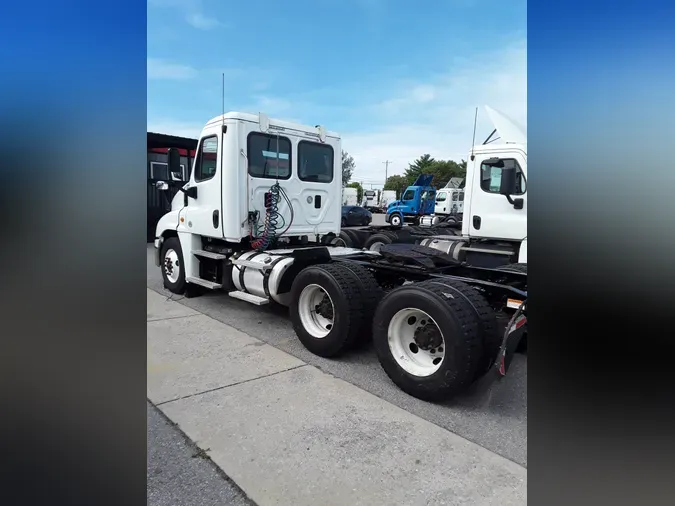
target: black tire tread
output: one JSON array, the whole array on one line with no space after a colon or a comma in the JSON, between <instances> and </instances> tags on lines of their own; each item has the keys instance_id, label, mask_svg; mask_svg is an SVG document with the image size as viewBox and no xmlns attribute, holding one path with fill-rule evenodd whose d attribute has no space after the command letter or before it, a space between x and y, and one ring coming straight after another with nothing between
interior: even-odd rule
<instances>
[{"instance_id":1,"label":"black tire tread","mask_svg":"<svg viewBox=\"0 0 675 506\"><path fill-rule=\"evenodd\" d=\"M318 350L303 342L305 346L313 353L327 358L339 355L352 348L359 337L362 325L366 317L365 307L362 300L361 291L358 281L352 271L338 263L329 263L307 267L304 272L315 270L322 271L331 277L339 287L346 303L349 315L347 330L340 340L334 341L333 345L323 350ZM304 329L300 320L292 317L292 321L295 332L302 339L300 331ZM301 279L302 270L296 281Z\"/></svg>"},{"instance_id":2,"label":"black tire tread","mask_svg":"<svg viewBox=\"0 0 675 506\"><path fill-rule=\"evenodd\" d=\"M175 250L179 254L181 265L180 264L181 275L175 287L172 289L169 284L164 271L164 265L160 265L163 282L163 286L174 294L184 294L187 288L187 284L185 274L184 256L179 238L177 237L173 236L168 238L163 242L161 250L161 262L163 263L166 250L170 248Z\"/></svg>"},{"instance_id":3,"label":"black tire tread","mask_svg":"<svg viewBox=\"0 0 675 506\"><path fill-rule=\"evenodd\" d=\"M385 293L376 280L372 272L365 267L354 262L345 261L339 263L350 270L361 287L361 298L364 310L364 319L361 326L360 339L361 342L369 342L372 336L372 319L378 304L383 298Z\"/></svg>"},{"instance_id":4,"label":"black tire tread","mask_svg":"<svg viewBox=\"0 0 675 506\"><path fill-rule=\"evenodd\" d=\"M351 271L362 288L362 300L365 307L366 314L372 316L378 304L384 295L384 292L377 282L372 272L365 267L357 263L346 261L338 263Z\"/></svg>"},{"instance_id":5,"label":"black tire tread","mask_svg":"<svg viewBox=\"0 0 675 506\"><path fill-rule=\"evenodd\" d=\"M365 242L364 247L369 250L371 245L376 242L382 242L385 244L390 244L394 241L390 236L383 233L377 233L369 237Z\"/></svg>"},{"instance_id":6,"label":"black tire tread","mask_svg":"<svg viewBox=\"0 0 675 506\"><path fill-rule=\"evenodd\" d=\"M482 347L483 347L481 364L476 372L475 379L485 374L496 361L502 342L496 315L492 308L478 290L466 283L460 281L449 279L435 279L428 282L435 283L451 288L467 300L474 310L482 332Z\"/></svg>"},{"instance_id":7,"label":"black tire tread","mask_svg":"<svg viewBox=\"0 0 675 506\"><path fill-rule=\"evenodd\" d=\"M508 264L497 268L498 270L510 272L515 272L527 274L527 264L523 263L515 263L513 264Z\"/></svg>"},{"instance_id":8,"label":"black tire tread","mask_svg":"<svg viewBox=\"0 0 675 506\"><path fill-rule=\"evenodd\" d=\"M418 290L423 290L433 293L447 308L448 312L453 314L455 320L460 330L461 336L453 344L464 348L467 360L463 367L456 374L451 381L446 378L440 379L431 385L427 382L419 382L414 389L409 387L407 383L400 381L399 375L409 376L395 362L388 347L388 343L381 343L375 347L378 358L388 377L403 390L417 398L428 401L437 401L446 400L465 390L473 381L482 359L482 337L478 322L472 307L464 298L449 298L444 295L444 287L432 281L426 281L410 285L403 286L391 291L382 301L375 316L374 329L374 335L377 335L376 326L384 324L384 329L388 327L388 322L380 322L380 311L386 304L387 299L397 292L403 290L409 290L413 287ZM381 356L384 352L389 356ZM393 362L394 367L388 366Z\"/></svg>"},{"instance_id":9,"label":"black tire tread","mask_svg":"<svg viewBox=\"0 0 675 506\"><path fill-rule=\"evenodd\" d=\"M341 230L339 234L338 238L343 240L345 244L346 247L353 247L353 242L351 237L350 234L348 234L347 230Z\"/></svg>"},{"instance_id":10,"label":"black tire tread","mask_svg":"<svg viewBox=\"0 0 675 506\"><path fill-rule=\"evenodd\" d=\"M360 249L361 247L362 249L362 243L361 238L360 238L358 233L355 231L351 229L344 229L343 232L350 238L352 243L352 247Z\"/></svg>"}]
</instances>

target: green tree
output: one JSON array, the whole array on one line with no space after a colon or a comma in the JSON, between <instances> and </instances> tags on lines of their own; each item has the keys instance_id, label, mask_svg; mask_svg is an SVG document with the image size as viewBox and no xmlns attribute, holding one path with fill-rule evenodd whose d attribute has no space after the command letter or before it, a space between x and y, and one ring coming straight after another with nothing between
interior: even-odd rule
<instances>
[{"instance_id":1,"label":"green tree","mask_svg":"<svg viewBox=\"0 0 675 506\"><path fill-rule=\"evenodd\" d=\"M399 175L393 175L388 177L383 189L386 190L393 190L397 192L397 198L401 196L403 191L405 190L408 185L408 182L406 177Z\"/></svg>"},{"instance_id":2,"label":"green tree","mask_svg":"<svg viewBox=\"0 0 675 506\"><path fill-rule=\"evenodd\" d=\"M357 190L357 201L359 205L361 204L363 197L363 193L364 191L360 183L356 182L351 182L346 185L346 187L352 188L356 188Z\"/></svg>"},{"instance_id":3,"label":"green tree","mask_svg":"<svg viewBox=\"0 0 675 506\"><path fill-rule=\"evenodd\" d=\"M352 176L355 169L355 163L353 157L349 155L346 151L341 151L342 159L342 186L345 187L349 182Z\"/></svg>"},{"instance_id":4,"label":"green tree","mask_svg":"<svg viewBox=\"0 0 675 506\"><path fill-rule=\"evenodd\" d=\"M444 187L449 182L451 178L465 177L466 173L465 161L463 165L451 160L438 160L434 165L429 172L434 175L434 183L437 188Z\"/></svg>"},{"instance_id":5,"label":"green tree","mask_svg":"<svg viewBox=\"0 0 675 506\"><path fill-rule=\"evenodd\" d=\"M409 184L406 185L412 185L417 177L421 174L430 174L437 162L430 154L425 154L409 165L409 166L405 171L404 175Z\"/></svg>"}]
</instances>

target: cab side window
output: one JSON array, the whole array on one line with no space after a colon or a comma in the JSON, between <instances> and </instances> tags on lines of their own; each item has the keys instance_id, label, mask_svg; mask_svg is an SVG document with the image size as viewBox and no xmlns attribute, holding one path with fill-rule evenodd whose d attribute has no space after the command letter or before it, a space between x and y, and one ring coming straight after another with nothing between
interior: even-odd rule
<instances>
[{"instance_id":1,"label":"cab side window","mask_svg":"<svg viewBox=\"0 0 675 506\"><path fill-rule=\"evenodd\" d=\"M481 164L481 187L485 192L499 194L501 183L502 168L483 164ZM526 191L526 180L521 168L516 159L502 159L505 168L516 168L516 195L523 195Z\"/></svg>"},{"instance_id":2,"label":"cab side window","mask_svg":"<svg viewBox=\"0 0 675 506\"><path fill-rule=\"evenodd\" d=\"M195 163L195 182L202 182L212 179L216 175L217 167L217 162L218 140L217 136L202 138Z\"/></svg>"}]
</instances>

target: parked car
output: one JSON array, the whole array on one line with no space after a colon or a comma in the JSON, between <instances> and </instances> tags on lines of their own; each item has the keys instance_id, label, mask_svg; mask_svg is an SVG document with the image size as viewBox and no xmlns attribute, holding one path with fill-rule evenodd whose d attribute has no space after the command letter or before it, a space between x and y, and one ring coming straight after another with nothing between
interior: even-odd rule
<instances>
[{"instance_id":1,"label":"parked car","mask_svg":"<svg viewBox=\"0 0 675 506\"><path fill-rule=\"evenodd\" d=\"M372 221L372 213L363 207L359 206L342 206L342 213L341 226L345 227L348 226L368 226Z\"/></svg>"}]
</instances>

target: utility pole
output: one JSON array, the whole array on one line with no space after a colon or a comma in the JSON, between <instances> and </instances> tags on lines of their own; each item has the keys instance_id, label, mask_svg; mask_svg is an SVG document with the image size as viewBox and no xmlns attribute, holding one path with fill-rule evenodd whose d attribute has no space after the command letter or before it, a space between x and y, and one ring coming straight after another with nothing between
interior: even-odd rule
<instances>
[{"instance_id":1,"label":"utility pole","mask_svg":"<svg viewBox=\"0 0 675 506\"><path fill-rule=\"evenodd\" d=\"M388 167L390 163L392 163L391 161L387 160L381 163L385 164L385 184L386 184L388 177Z\"/></svg>"}]
</instances>

